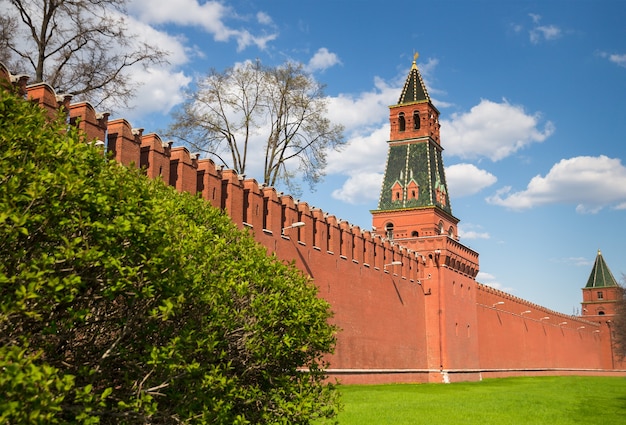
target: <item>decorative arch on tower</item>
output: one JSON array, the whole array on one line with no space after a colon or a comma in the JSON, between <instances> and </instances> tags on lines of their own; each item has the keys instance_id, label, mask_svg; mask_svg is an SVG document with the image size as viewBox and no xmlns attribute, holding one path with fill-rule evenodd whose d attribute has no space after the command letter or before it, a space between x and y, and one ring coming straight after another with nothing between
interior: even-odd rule
<instances>
[{"instance_id":1,"label":"decorative arch on tower","mask_svg":"<svg viewBox=\"0 0 626 425\"><path fill-rule=\"evenodd\" d=\"M398 115L398 124L399 128L397 129L401 132L404 132L406 129L406 121L404 112L400 112Z\"/></svg>"},{"instance_id":2,"label":"decorative arch on tower","mask_svg":"<svg viewBox=\"0 0 626 425\"><path fill-rule=\"evenodd\" d=\"M394 234L394 227L393 223L389 222L385 224L385 232L387 239L392 240L393 240Z\"/></svg>"}]
</instances>

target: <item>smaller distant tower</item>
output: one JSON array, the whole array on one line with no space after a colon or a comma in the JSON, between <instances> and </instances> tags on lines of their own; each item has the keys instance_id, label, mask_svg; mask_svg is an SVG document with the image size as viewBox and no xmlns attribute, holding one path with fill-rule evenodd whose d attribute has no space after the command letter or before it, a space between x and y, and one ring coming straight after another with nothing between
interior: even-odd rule
<instances>
[{"instance_id":1,"label":"smaller distant tower","mask_svg":"<svg viewBox=\"0 0 626 425\"><path fill-rule=\"evenodd\" d=\"M597 256L586 285L583 289L582 316L589 320L603 322L609 320L616 312L617 303L621 296L621 289L604 260L601 251L598 250Z\"/></svg>"}]
</instances>

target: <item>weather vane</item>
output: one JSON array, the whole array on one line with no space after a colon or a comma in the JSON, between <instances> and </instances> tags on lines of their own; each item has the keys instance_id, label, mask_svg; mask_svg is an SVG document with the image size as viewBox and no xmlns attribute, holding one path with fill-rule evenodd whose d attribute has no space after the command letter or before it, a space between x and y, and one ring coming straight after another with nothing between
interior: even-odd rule
<instances>
[{"instance_id":1,"label":"weather vane","mask_svg":"<svg viewBox=\"0 0 626 425\"><path fill-rule=\"evenodd\" d=\"M414 52L414 62L416 61L419 56L419 53L418 52Z\"/></svg>"}]
</instances>

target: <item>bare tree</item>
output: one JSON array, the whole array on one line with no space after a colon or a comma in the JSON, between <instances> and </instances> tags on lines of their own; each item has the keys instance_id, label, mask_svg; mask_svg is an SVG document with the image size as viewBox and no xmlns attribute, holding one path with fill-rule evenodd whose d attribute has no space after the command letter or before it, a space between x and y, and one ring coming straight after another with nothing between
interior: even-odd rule
<instances>
[{"instance_id":1,"label":"bare tree","mask_svg":"<svg viewBox=\"0 0 626 425\"><path fill-rule=\"evenodd\" d=\"M327 115L327 105L322 86L303 70L302 65L289 62L277 68L264 67L258 62L250 62L219 72L212 70L206 78L199 82L197 90L189 94L188 99L173 115L173 120L166 134L181 140L196 150L212 155L239 173L245 174L251 155L256 160L263 158L263 182L272 186L282 184L295 193L299 192L298 177L307 182L312 188L325 173L327 149L338 149L345 143L342 126L331 122ZM230 156L229 162L220 155Z\"/></svg>"},{"instance_id":2,"label":"bare tree","mask_svg":"<svg viewBox=\"0 0 626 425\"><path fill-rule=\"evenodd\" d=\"M88 100L97 106L106 101L110 106L127 106L137 87L137 83L128 77L126 72L131 66L164 63L167 53L157 47L141 41L129 30L124 16L126 0L0 0L4 16L0 20L0 60L20 72L34 73L34 82L46 82L62 93L71 93L79 99Z\"/></svg>"},{"instance_id":3,"label":"bare tree","mask_svg":"<svg viewBox=\"0 0 626 425\"><path fill-rule=\"evenodd\" d=\"M165 134L170 137L176 137L195 149L217 157L223 163L240 173L245 173L248 149L257 126L255 120L259 113L263 87L263 73L260 63L246 63L243 67L232 68L220 73L213 69L205 78L198 82L196 91L188 93L188 98L178 110L173 113L173 121ZM225 152L230 155L230 164L219 155Z\"/></svg>"}]
</instances>

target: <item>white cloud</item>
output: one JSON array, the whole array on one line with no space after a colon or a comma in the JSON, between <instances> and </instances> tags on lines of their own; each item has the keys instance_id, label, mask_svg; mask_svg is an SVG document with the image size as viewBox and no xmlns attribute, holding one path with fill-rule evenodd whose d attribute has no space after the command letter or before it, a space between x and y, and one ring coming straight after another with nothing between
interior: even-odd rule
<instances>
[{"instance_id":1,"label":"white cloud","mask_svg":"<svg viewBox=\"0 0 626 425\"><path fill-rule=\"evenodd\" d=\"M503 188L494 195L486 199L489 203L513 209L520 210L548 204L576 204L576 211L580 213L595 213L612 204L617 208L622 208L626 203L626 168L621 163L621 159L611 158L603 155L597 157L583 156L565 159L554 165L545 178L539 175L532 178L524 191L512 192L510 187Z\"/></svg>"},{"instance_id":2,"label":"white cloud","mask_svg":"<svg viewBox=\"0 0 626 425\"><path fill-rule=\"evenodd\" d=\"M626 54L612 54L605 52L599 52L599 55L604 58L608 58L609 61L616 64L621 67L626 67Z\"/></svg>"},{"instance_id":3,"label":"white cloud","mask_svg":"<svg viewBox=\"0 0 626 425\"><path fill-rule=\"evenodd\" d=\"M379 195L383 177L382 173L357 172L350 176L344 183L341 188L334 190L331 195L335 199L343 201L352 204L362 204L377 200Z\"/></svg>"},{"instance_id":4,"label":"white cloud","mask_svg":"<svg viewBox=\"0 0 626 425\"><path fill-rule=\"evenodd\" d=\"M492 185L498 180L494 175L471 164L465 163L445 167L446 176L449 192L454 198L458 198L475 194L483 189Z\"/></svg>"},{"instance_id":5,"label":"white cloud","mask_svg":"<svg viewBox=\"0 0 626 425\"><path fill-rule=\"evenodd\" d=\"M218 1L208 1L201 3L196 0L178 0L174 2L170 0L131 0L129 4L129 10L135 14L144 22L152 24L173 24L183 26L192 26L199 27L208 33L213 35L215 41L227 42L233 39L237 42L239 52L252 44L264 50L268 43L277 37L277 33L254 35L243 25L239 28L235 28L226 23L231 20L245 21L245 17L238 16L233 9ZM271 24L271 18L262 12L255 17L259 23L266 25Z\"/></svg>"},{"instance_id":6,"label":"white cloud","mask_svg":"<svg viewBox=\"0 0 626 425\"><path fill-rule=\"evenodd\" d=\"M498 280L494 275L481 271L479 271L476 278L477 281L483 284L504 292L511 293L515 292L514 288L508 287L504 287Z\"/></svg>"},{"instance_id":7,"label":"white cloud","mask_svg":"<svg viewBox=\"0 0 626 425\"><path fill-rule=\"evenodd\" d=\"M478 272L476 279L482 283L483 279L485 281L495 280L495 276L491 274L481 271Z\"/></svg>"},{"instance_id":8,"label":"white cloud","mask_svg":"<svg viewBox=\"0 0 626 425\"><path fill-rule=\"evenodd\" d=\"M164 114L168 114L174 106L183 101L183 91L191 81L191 77L187 76L181 71L176 72L168 69L156 69L138 70L133 73L133 78L144 83L138 89L135 97L131 103L132 110L126 111L124 118L131 120L137 117L146 115L156 112Z\"/></svg>"},{"instance_id":9,"label":"white cloud","mask_svg":"<svg viewBox=\"0 0 626 425\"><path fill-rule=\"evenodd\" d=\"M533 22L534 27L529 30L529 34L531 43L536 44L540 43L543 40L553 40L559 38L562 34L562 30L558 27L554 25L540 25L541 16L536 14L529 14Z\"/></svg>"},{"instance_id":10,"label":"white cloud","mask_svg":"<svg viewBox=\"0 0 626 425\"><path fill-rule=\"evenodd\" d=\"M331 67L341 63L338 56L334 53L330 52L327 48L320 48L309 61L305 68L309 72L323 71Z\"/></svg>"},{"instance_id":11,"label":"white cloud","mask_svg":"<svg viewBox=\"0 0 626 425\"><path fill-rule=\"evenodd\" d=\"M336 151L332 150L328 152L327 161L327 172L334 174L345 174L349 175L359 172L380 172L384 171L384 158L386 158L388 147L387 142L389 135L389 125L384 125L365 136L357 136L349 139L341 151Z\"/></svg>"},{"instance_id":12,"label":"white cloud","mask_svg":"<svg viewBox=\"0 0 626 425\"><path fill-rule=\"evenodd\" d=\"M484 99L468 112L460 114L454 113L450 120L441 120L441 127L442 140L446 140L446 154L466 159L476 159L484 156L495 162L511 155L530 144L542 142L554 132L554 126L549 120L540 128L540 114L536 113L532 115L527 114L521 106L510 105L505 99L502 103L497 103Z\"/></svg>"},{"instance_id":13,"label":"white cloud","mask_svg":"<svg viewBox=\"0 0 626 425\"><path fill-rule=\"evenodd\" d=\"M156 46L167 53L166 63L144 67L138 65L124 71L126 77L132 84L137 86L135 96L129 103L130 109L124 111L124 118L132 121L138 118L155 112L165 114L169 113L172 108L183 100L183 90L191 83L191 78L180 70L180 66L188 63L190 50L185 47L185 39L156 29L145 23L138 21L133 16L126 16L131 41L131 45L124 48L132 49L144 42ZM104 111L113 106L105 102L100 106Z\"/></svg>"},{"instance_id":14,"label":"white cloud","mask_svg":"<svg viewBox=\"0 0 626 425\"><path fill-rule=\"evenodd\" d=\"M434 79L435 74L436 76L436 69L439 63L439 60L435 58L430 58L425 62L420 62L418 65L419 70L422 77L429 93L431 95L434 93L441 93L443 92L435 88ZM402 78L401 84L404 84L406 78L405 74Z\"/></svg>"},{"instance_id":15,"label":"white cloud","mask_svg":"<svg viewBox=\"0 0 626 425\"><path fill-rule=\"evenodd\" d=\"M167 59L169 63L165 67L174 67L186 64L189 60L190 49L185 46L187 40L182 36L171 35L164 31L160 31L146 23L139 21L132 17L125 17L128 25L129 31L132 36L133 40L137 43L145 42L155 46L168 53Z\"/></svg>"},{"instance_id":16,"label":"white cloud","mask_svg":"<svg viewBox=\"0 0 626 425\"><path fill-rule=\"evenodd\" d=\"M552 40L560 37L561 33L561 29L553 25L547 26L538 26L534 28L529 31L530 36L530 40L533 44L537 44L543 40Z\"/></svg>"},{"instance_id":17,"label":"white cloud","mask_svg":"<svg viewBox=\"0 0 626 425\"><path fill-rule=\"evenodd\" d=\"M612 54L610 55L609 56L609 60L614 63L622 67L626 67L626 54Z\"/></svg>"},{"instance_id":18,"label":"white cloud","mask_svg":"<svg viewBox=\"0 0 626 425\"><path fill-rule=\"evenodd\" d=\"M490 233L483 231L482 226L465 223L461 223L458 225L458 229L459 237L463 240L487 239L491 239Z\"/></svg>"},{"instance_id":19,"label":"white cloud","mask_svg":"<svg viewBox=\"0 0 626 425\"><path fill-rule=\"evenodd\" d=\"M374 90L368 92L364 92L356 96L342 94L328 99L328 112L333 121L344 125L346 134L366 134L374 128L378 128L384 123L388 123L389 110L388 106L396 102L401 87L391 86L379 78L375 78L374 82L375 86ZM387 134L384 140L388 140L389 134Z\"/></svg>"},{"instance_id":20,"label":"white cloud","mask_svg":"<svg viewBox=\"0 0 626 425\"><path fill-rule=\"evenodd\" d=\"M479 271L476 277L476 279L478 282L483 284L494 288L499 290L503 290L503 285L498 281L494 275L481 271Z\"/></svg>"},{"instance_id":21,"label":"white cloud","mask_svg":"<svg viewBox=\"0 0 626 425\"><path fill-rule=\"evenodd\" d=\"M256 16L257 16L257 20L260 24L265 25L273 25L273 21L271 17L267 14L264 12L258 12Z\"/></svg>"},{"instance_id":22,"label":"white cloud","mask_svg":"<svg viewBox=\"0 0 626 425\"><path fill-rule=\"evenodd\" d=\"M593 261L588 259L589 258L581 257L568 257L564 258L557 258L550 260L556 263L564 264L574 266L581 267L587 267L593 264Z\"/></svg>"},{"instance_id":23,"label":"white cloud","mask_svg":"<svg viewBox=\"0 0 626 425\"><path fill-rule=\"evenodd\" d=\"M332 192L332 198L353 204L364 203L378 199L383 177L385 162L388 147L386 142L389 135L389 125L384 125L367 136L359 136L351 138L341 151L329 151L327 158L327 173L344 175L348 177L342 187Z\"/></svg>"}]
</instances>

